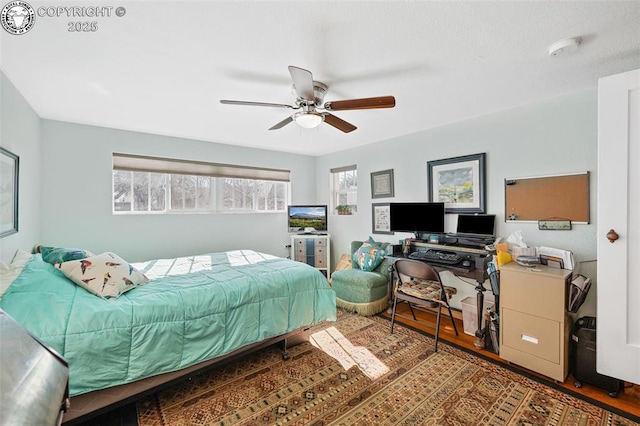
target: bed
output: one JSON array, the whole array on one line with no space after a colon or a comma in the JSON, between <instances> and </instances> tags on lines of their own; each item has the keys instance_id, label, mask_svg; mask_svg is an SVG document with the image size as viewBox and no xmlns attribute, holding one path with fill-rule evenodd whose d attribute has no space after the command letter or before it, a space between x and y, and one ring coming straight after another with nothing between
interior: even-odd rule
<instances>
[{"instance_id":1,"label":"bed","mask_svg":"<svg viewBox=\"0 0 640 426\"><path fill-rule=\"evenodd\" d=\"M41 254L34 254L0 300L0 307L39 339L60 353L69 363L69 390L72 397L135 382L164 373L190 371L205 361L219 359L295 333L313 324L336 319L336 297L323 274L306 264L249 250L240 250L171 259L161 259L131 264L149 279L148 283L132 289L114 299L105 300L72 283L57 265L43 261Z\"/></svg>"}]
</instances>

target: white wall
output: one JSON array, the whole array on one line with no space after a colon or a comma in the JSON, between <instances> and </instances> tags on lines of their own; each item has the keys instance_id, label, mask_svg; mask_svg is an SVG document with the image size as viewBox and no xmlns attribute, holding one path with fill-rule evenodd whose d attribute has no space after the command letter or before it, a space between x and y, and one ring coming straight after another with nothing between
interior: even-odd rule
<instances>
[{"instance_id":1,"label":"white wall","mask_svg":"<svg viewBox=\"0 0 640 426\"><path fill-rule=\"evenodd\" d=\"M289 242L285 213L229 214L113 215L111 206L112 180L112 153L115 152L285 169L292 170L292 203L305 203L315 201L315 161L313 157L218 144L47 120L42 121L43 149L43 204L44 208L42 244L84 248L94 252L113 251L129 261L139 261L148 259L245 248L253 249L280 256L287 256L286 246Z\"/></svg>"},{"instance_id":2,"label":"white wall","mask_svg":"<svg viewBox=\"0 0 640 426\"><path fill-rule=\"evenodd\" d=\"M357 163L358 173L358 214L351 216L331 216L329 224L334 266L341 253L347 252L351 240L366 238L371 235L377 240L397 243L411 234L384 235L372 233L371 202L427 201L427 161L486 152L486 190L487 213L497 214L497 234L504 237L517 230L521 231L527 244L534 247L543 245L573 251L577 261L581 261L580 271L595 279L595 260L596 199L597 92L593 89L534 104L520 107L414 134L399 137L364 147L323 156L317 159L316 168L317 202L329 202L328 173L331 168ZM591 223L587 225L574 225L572 231L538 231L536 223L505 222L504 178L568 173L589 170L591 187L590 204ZM370 173L386 169L394 169L395 197L386 199L371 199ZM460 292L452 301L457 308L461 299L474 294L472 285L451 277L445 277L448 284L457 286ZM448 214L444 225L448 232L455 232L457 215ZM595 315L595 303L588 300L580 314ZM589 300L595 296L595 290L591 289Z\"/></svg>"},{"instance_id":3,"label":"white wall","mask_svg":"<svg viewBox=\"0 0 640 426\"><path fill-rule=\"evenodd\" d=\"M498 215L497 230L499 235L506 236L519 229L530 246L544 245L571 250L581 263L579 271L595 279L596 181L597 95L594 89L461 122L317 158L168 137L39 119L4 75L0 75L2 108L1 113L1 145L21 157L20 192L20 233L0 240L0 260L8 261L18 247L29 251L36 243L82 247L97 252L111 250L132 261L238 248L251 248L282 256L286 255L285 245L289 243L285 214L193 215L124 216L111 214L111 172L111 153L118 152L290 169L292 173L292 203L329 203L328 174L332 167L357 164L359 173L358 214L351 216L332 215L329 221L334 266L340 254L347 251L351 240L371 236L371 203L393 201L427 201L427 161L483 152L487 154L487 212ZM591 171L591 224L575 225L572 231L537 231L537 224L504 222L504 178L565 173L577 171ZM372 200L370 194L370 172L394 168L395 198ZM453 306L468 295L474 296L473 285L451 277L445 277L446 282L460 289ZM580 315L595 315L595 289L592 290ZM374 234L376 240L394 242L410 234L386 235ZM455 231L455 215L446 215L447 231Z\"/></svg>"},{"instance_id":4,"label":"white wall","mask_svg":"<svg viewBox=\"0 0 640 426\"><path fill-rule=\"evenodd\" d=\"M0 261L7 263L11 260L16 250L21 249L29 251L40 241L42 212L41 205L41 154L40 131L40 119L31 107L4 74L0 71L0 146L19 156L19 194L18 233L0 239Z\"/></svg>"}]
</instances>

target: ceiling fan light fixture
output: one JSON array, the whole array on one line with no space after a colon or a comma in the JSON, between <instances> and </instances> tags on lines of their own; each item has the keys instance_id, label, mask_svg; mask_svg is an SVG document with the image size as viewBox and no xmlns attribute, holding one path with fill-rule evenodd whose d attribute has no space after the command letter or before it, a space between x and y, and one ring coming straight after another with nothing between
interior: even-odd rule
<instances>
[{"instance_id":1,"label":"ceiling fan light fixture","mask_svg":"<svg viewBox=\"0 0 640 426\"><path fill-rule=\"evenodd\" d=\"M315 112L302 112L295 115L294 118L297 124L304 128L310 129L318 127L324 120L324 116L322 114Z\"/></svg>"}]
</instances>

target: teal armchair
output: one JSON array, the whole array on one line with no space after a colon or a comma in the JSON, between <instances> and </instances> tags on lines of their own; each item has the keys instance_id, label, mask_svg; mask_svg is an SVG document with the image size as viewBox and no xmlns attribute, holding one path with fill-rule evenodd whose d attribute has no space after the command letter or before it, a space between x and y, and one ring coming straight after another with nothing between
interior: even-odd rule
<instances>
[{"instance_id":1,"label":"teal armchair","mask_svg":"<svg viewBox=\"0 0 640 426\"><path fill-rule=\"evenodd\" d=\"M349 311L357 313L364 316L374 315L387 309L389 289L388 285L389 279L389 275L388 271L389 263L386 258L372 271L365 271L360 269L358 264L352 260L352 265L351 269L346 269L336 270L331 277L332 285L337 297L337 306ZM363 243L362 241L351 241L351 257L360 248ZM380 243L381 249L386 249L389 243Z\"/></svg>"}]
</instances>

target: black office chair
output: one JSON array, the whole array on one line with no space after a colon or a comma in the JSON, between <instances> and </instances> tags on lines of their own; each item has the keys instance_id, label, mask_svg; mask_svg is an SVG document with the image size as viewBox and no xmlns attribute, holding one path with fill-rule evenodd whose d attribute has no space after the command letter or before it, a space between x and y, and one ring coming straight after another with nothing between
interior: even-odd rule
<instances>
[{"instance_id":1,"label":"black office chair","mask_svg":"<svg viewBox=\"0 0 640 426\"><path fill-rule=\"evenodd\" d=\"M437 352L441 312L443 306L447 308L456 336L458 332L448 300L457 292L456 288L443 285L436 269L425 262L401 259L395 262L393 266L396 282L394 291L391 324L391 332L392 334L396 316L419 322L415 315L414 309L426 312L433 313L429 308L437 308L437 317L435 329L435 345L434 352ZM413 318L397 313L397 301L408 303ZM425 325L433 327L430 323Z\"/></svg>"}]
</instances>

